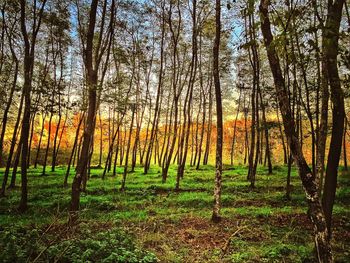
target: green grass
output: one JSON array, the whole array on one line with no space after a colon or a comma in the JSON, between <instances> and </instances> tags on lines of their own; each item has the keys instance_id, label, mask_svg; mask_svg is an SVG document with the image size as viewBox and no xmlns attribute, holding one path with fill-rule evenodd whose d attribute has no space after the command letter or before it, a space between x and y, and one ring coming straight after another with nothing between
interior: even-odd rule
<instances>
[{"instance_id":1,"label":"green grass","mask_svg":"<svg viewBox=\"0 0 350 263\"><path fill-rule=\"evenodd\" d=\"M219 224L210 223L214 174L214 166L204 166L198 171L191 167L187 167L179 192L174 192L176 171L176 166L170 167L168 180L165 184L161 184L161 169L154 165L148 174L144 176L142 167L137 167L135 172L127 175L126 189L123 193L119 191L121 179L122 168L118 168L116 177L107 176L105 180L101 179L102 169L92 169L86 192L81 194L80 220L85 228L97 228L98 232L109 233L114 230L113 235L130 236L132 241L126 245L131 254L118 251L119 261L125 256L136 255L135 262L142 257L153 259L145 251L150 251L156 255L161 262L313 262L312 227L306 215L307 209L304 195L296 169L292 170L292 198L289 202L285 197L285 185L287 168L283 166L276 166L272 175L268 175L264 167L258 167L256 188L252 190L246 180L247 168L242 166L236 167L225 166L223 174L222 209L223 222ZM43 254L65 252L64 237L55 238L55 230L43 231L52 225L64 227L67 220L67 211L70 200L70 187L64 189L63 182L66 167L58 167L55 172L42 177L40 169L29 169L28 181L29 195L29 210L23 214L16 212L20 197L20 188L7 192L6 198L0 199L0 233L15 228L37 230L54 244ZM334 228L333 245L336 261L341 262L350 262L350 174L339 175L339 183L334 211ZM100 238L96 232L88 241L79 229L70 246L82 248L86 241L92 246ZM113 247L107 245L111 234L105 234L106 240L98 242L112 259L105 262L118 262L114 257ZM6 252L0 252L0 259L5 257ZM37 239L33 236L34 243L41 244ZM71 261L80 262L71 255ZM24 248L23 257L29 256ZM18 238L19 250L23 249ZM133 262L127 258L125 262Z\"/></svg>"}]
</instances>

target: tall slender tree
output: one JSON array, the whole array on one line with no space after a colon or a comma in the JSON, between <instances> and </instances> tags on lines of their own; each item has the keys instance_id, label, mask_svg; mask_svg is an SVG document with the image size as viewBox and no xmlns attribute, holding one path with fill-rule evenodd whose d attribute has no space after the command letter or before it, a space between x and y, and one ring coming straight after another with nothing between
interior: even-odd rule
<instances>
[{"instance_id":1,"label":"tall slender tree","mask_svg":"<svg viewBox=\"0 0 350 263\"><path fill-rule=\"evenodd\" d=\"M216 30L214 43L213 50L213 71L215 91L216 103L217 130L216 153L216 168L215 175L214 198L214 203L212 217L212 222L217 222L221 221L220 211L221 205L221 195L222 173L222 160L223 138L223 128L222 107L222 103L220 82L219 59L220 46L221 26L221 0L216 0L215 12Z\"/></svg>"},{"instance_id":2,"label":"tall slender tree","mask_svg":"<svg viewBox=\"0 0 350 263\"><path fill-rule=\"evenodd\" d=\"M333 105L332 116L332 129L330 145L328 156L325 181L322 202L327 224L328 234L328 238L331 238L332 220L332 214L337 184L338 169L341 152L344 127L345 110L344 107L344 96L339 76L337 59L339 46L339 34L340 24L342 16L342 12L345 0L329 0L328 2L327 17L324 30L323 39L323 50L326 61L327 75L329 82L331 101Z\"/></svg>"},{"instance_id":3,"label":"tall slender tree","mask_svg":"<svg viewBox=\"0 0 350 263\"><path fill-rule=\"evenodd\" d=\"M261 0L259 9L261 18L261 29L263 36L268 59L271 71L273 76L276 94L282 115L283 123L290 150L298 167L300 177L305 191L309 209L309 215L314 227L315 239L315 243L317 254L318 262L333 262L333 258L330 244L325 216L318 193L318 185L315 174L313 174L304 157L296 130L295 122L291 110L287 90L285 86L285 81L281 69L279 57L277 53L272 32L269 11L270 0Z\"/></svg>"},{"instance_id":4,"label":"tall slender tree","mask_svg":"<svg viewBox=\"0 0 350 263\"><path fill-rule=\"evenodd\" d=\"M97 19L98 0L92 0L90 5L88 25L86 35L82 34L84 29L80 28L81 35L81 39L83 46L83 58L86 74L86 82L88 90L88 106L85 129L84 128L82 147L76 170L76 174L72 184L72 189L70 211L70 222L74 223L78 217L77 216L77 212L79 208L81 185L83 178L86 182L86 176L88 168L88 163L90 162L92 145L96 118L98 82L98 74L101 62L104 54L109 51L108 47L111 40L114 16L115 4L114 0L111 2L110 23L105 30L107 0L102 3L102 11L99 32L97 35L97 41L95 41L95 31ZM80 27L82 26L79 21Z\"/></svg>"},{"instance_id":5,"label":"tall slender tree","mask_svg":"<svg viewBox=\"0 0 350 263\"><path fill-rule=\"evenodd\" d=\"M31 112L31 96L33 73L35 49L38 34L41 24L46 0L43 0L41 6L38 8L35 0L33 6L29 5L32 9L33 15L34 13L32 24L31 33L28 35L27 22L27 14L26 10L28 5L26 0L20 0L21 12L20 20L21 30L24 42L24 82L23 86L24 102L24 110L22 123L21 138L20 140L22 145L21 150L21 198L19 206L19 210L23 212L27 210L27 185L28 149Z\"/></svg>"}]
</instances>

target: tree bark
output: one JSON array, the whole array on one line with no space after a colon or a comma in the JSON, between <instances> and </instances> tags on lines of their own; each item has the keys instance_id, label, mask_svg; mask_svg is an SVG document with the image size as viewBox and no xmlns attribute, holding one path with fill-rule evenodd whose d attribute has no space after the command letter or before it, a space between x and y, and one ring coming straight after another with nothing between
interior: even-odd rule
<instances>
[{"instance_id":1,"label":"tree bark","mask_svg":"<svg viewBox=\"0 0 350 263\"><path fill-rule=\"evenodd\" d=\"M221 0L216 0L216 30L213 51L213 71L215 91L216 101L217 127L216 155L216 170L215 175L214 198L214 203L212 217L212 222L217 222L221 221L220 211L221 207L221 197L222 159L223 135L222 105L221 90L220 83L219 60L220 41L221 29Z\"/></svg>"},{"instance_id":2,"label":"tree bark","mask_svg":"<svg viewBox=\"0 0 350 263\"><path fill-rule=\"evenodd\" d=\"M324 35L323 44L326 62L327 73L331 94L331 100L333 105L332 118L332 131L327 163L326 174L323 194L322 203L326 219L329 239L331 238L332 220L332 214L336 190L339 163L341 152L344 127L345 110L344 107L344 96L339 76L337 59L338 51L338 45L340 24L342 16L342 11L345 0L328 0L328 11L327 18L324 30Z\"/></svg>"},{"instance_id":3,"label":"tree bark","mask_svg":"<svg viewBox=\"0 0 350 263\"><path fill-rule=\"evenodd\" d=\"M165 3L163 0L161 4L162 7L161 30L160 63L160 68L158 78L158 83L157 94L154 113L150 137L150 139L147 150L146 155L144 167L144 174L147 174L150 167L150 164L152 156L152 151L154 144L153 144L155 140L156 134L158 130L158 124L160 108L160 100L162 91L163 79L164 56L164 52L165 32Z\"/></svg>"},{"instance_id":4,"label":"tree bark","mask_svg":"<svg viewBox=\"0 0 350 263\"><path fill-rule=\"evenodd\" d=\"M85 111L82 116L80 118L78 125L76 129L76 132L74 141L71 153L68 164L67 163L67 168L64 181L64 187L67 187L68 185L68 178L70 173L70 169L73 159L75 152L78 151L77 146L79 138L80 128L84 118L85 114Z\"/></svg>"},{"instance_id":5,"label":"tree bark","mask_svg":"<svg viewBox=\"0 0 350 263\"><path fill-rule=\"evenodd\" d=\"M72 185L72 189L70 209L70 222L74 224L77 219L77 212L79 208L81 185L83 175L86 170L88 162L93 131L96 112L97 79L97 68L93 68L93 45L94 33L96 21L96 16L97 12L98 0L92 0L91 3L89 17L89 24L86 38L86 46L84 54L85 58L84 60L86 69L86 74L88 90L88 111L85 129L84 128L83 138L82 149L80 157L76 170L76 174L73 181Z\"/></svg>"},{"instance_id":6,"label":"tree bark","mask_svg":"<svg viewBox=\"0 0 350 263\"><path fill-rule=\"evenodd\" d=\"M208 164L210 149L211 138L212 124L212 108L213 104L212 95L212 76L210 76L209 93L209 103L208 118L206 139L206 143L205 152L203 160L203 165L207 165Z\"/></svg>"},{"instance_id":7,"label":"tree bark","mask_svg":"<svg viewBox=\"0 0 350 263\"><path fill-rule=\"evenodd\" d=\"M53 111L52 113L51 111L48 125L48 135L46 149L44 159L43 166L43 170L42 175L46 175L46 169L48 154L50 145L51 137L51 127L53 115Z\"/></svg>"},{"instance_id":8,"label":"tree bark","mask_svg":"<svg viewBox=\"0 0 350 263\"><path fill-rule=\"evenodd\" d=\"M234 161L234 151L236 138L237 128L237 123L240 110L241 101L242 91L240 90L239 98L238 101L237 110L235 118L233 130L233 134L231 146L230 159L230 164L233 165Z\"/></svg>"},{"instance_id":9,"label":"tree bark","mask_svg":"<svg viewBox=\"0 0 350 263\"><path fill-rule=\"evenodd\" d=\"M133 131L134 119L136 109L134 108L136 107L133 103L131 106L132 113L128 139L127 147L125 155L125 160L123 176L121 186L120 191L125 191L126 176L127 176L128 169L129 153L131 145L132 135Z\"/></svg>"}]
</instances>

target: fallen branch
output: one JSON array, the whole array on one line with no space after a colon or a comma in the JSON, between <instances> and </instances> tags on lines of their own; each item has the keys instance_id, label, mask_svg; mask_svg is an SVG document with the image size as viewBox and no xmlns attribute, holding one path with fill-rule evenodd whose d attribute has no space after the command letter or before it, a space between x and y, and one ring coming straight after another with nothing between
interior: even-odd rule
<instances>
[{"instance_id":1,"label":"fallen branch","mask_svg":"<svg viewBox=\"0 0 350 263\"><path fill-rule=\"evenodd\" d=\"M244 229L245 229L249 226L245 225L240 227L234 232L234 233L230 235L230 237L226 240L225 245L222 249L223 253L223 255L225 255L227 251L230 244L232 238L235 237L238 233Z\"/></svg>"}]
</instances>

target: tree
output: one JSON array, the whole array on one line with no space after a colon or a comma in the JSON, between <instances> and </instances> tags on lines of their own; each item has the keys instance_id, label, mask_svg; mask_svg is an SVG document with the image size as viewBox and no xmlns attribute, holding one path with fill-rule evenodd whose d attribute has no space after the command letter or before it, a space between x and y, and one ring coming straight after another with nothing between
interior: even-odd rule
<instances>
[{"instance_id":1,"label":"tree","mask_svg":"<svg viewBox=\"0 0 350 263\"><path fill-rule=\"evenodd\" d=\"M41 24L46 0L43 0L41 6L38 11L37 3L38 2L34 1L33 9L34 15L32 26L32 32L29 36L27 29L26 10L27 2L24 0L20 0L21 12L20 22L21 26L21 32L23 37L24 43L24 82L23 86L24 102L24 110L22 123L21 138L20 140L22 145L21 150L21 176L22 180L21 185L21 198L19 208L20 211L23 212L27 210L27 179L28 145L29 134L31 113L31 95L34 60L35 48L37 37Z\"/></svg>"},{"instance_id":2,"label":"tree","mask_svg":"<svg viewBox=\"0 0 350 263\"><path fill-rule=\"evenodd\" d=\"M146 157L144 165L144 173L147 174L149 169L152 156L152 152L154 145L154 141L155 141L158 130L160 112L162 91L164 68L164 56L165 30L166 19L165 16L165 1L161 1L161 32L160 55L160 66L158 76L157 94L156 99L154 112L151 131L149 143L147 148Z\"/></svg>"},{"instance_id":3,"label":"tree","mask_svg":"<svg viewBox=\"0 0 350 263\"><path fill-rule=\"evenodd\" d=\"M221 17L221 0L216 0L216 5L215 9L216 13L216 31L213 49L213 71L215 92L216 102L217 130L216 153L216 168L215 175L214 198L214 203L212 217L212 222L217 222L221 221L220 213L221 203L222 165L223 134L222 104L221 92L220 83L219 60L220 45Z\"/></svg>"},{"instance_id":4,"label":"tree","mask_svg":"<svg viewBox=\"0 0 350 263\"><path fill-rule=\"evenodd\" d=\"M309 209L309 216L314 226L315 238L315 245L319 262L332 262L333 260L330 243L329 242L327 226L324 212L323 211L318 193L318 184L315 176L308 165L302 152L300 142L295 130L295 122L291 112L287 91L285 87L284 77L281 70L279 58L274 44L274 40L271 29L271 25L269 15L269 0L261 0L259 9L261 18L261 30L264 38L264 42L268 58L269 63L273 77L277 98L282 115L283 123L290 150L298 167L300 177L305 191Z\"/></svg>"},{"instance_id":5,"label":"tree","mask_svg":"<svg viewBox=\"0 0 350 263\"><path fill-rule=\"evenodd\" d=\"M340 23L342 16L342 12L345 0L339 0L333 1L329 0L328 3L327 19L325 25L323 37L323 45L327 71L327 76L331 93L331 100L333 105L332 116L332 131L327 163L325 183L322 199L322 203L326 219L329 239L331 237L332 219L332 214L337 184L338 169L341 152L344 127L345 112L344 105L344 96L339 76L337 59L339 43L338 45Z\"/></svg>"},{"instance_id":6,"label":"tree","mask_svg":"<svg viewBox=\"0 0 350 263\"><path fill-rule=\"evenodd\" d=\"M84 63L86 72L86 80L88 91L88 107L86 120L86 124L83 135L83 139L81 153L76 170L76 174L72 184L72 190L70 210L70 222L73 223L77 220L77 212L79 208L81 185L83 179L86 181L85 179L91 154L91 150L96 118L98 73L103 54L105 54L111 40L115 5L115 1L112 0L111 7L111 14L110 23L107 28L107 32L105 32L104 27L106 16L107 1L103 1L103 6L100 29L96 45L94 45L95 32L98 4L98 0L92 0L90 5L88 25L86 35L83 34L84 29L80 27L81 39L83 46ZM104 33L108 34L106 38L103 35Z\"/></svg>"}]
</instances>

